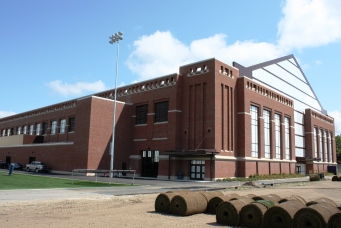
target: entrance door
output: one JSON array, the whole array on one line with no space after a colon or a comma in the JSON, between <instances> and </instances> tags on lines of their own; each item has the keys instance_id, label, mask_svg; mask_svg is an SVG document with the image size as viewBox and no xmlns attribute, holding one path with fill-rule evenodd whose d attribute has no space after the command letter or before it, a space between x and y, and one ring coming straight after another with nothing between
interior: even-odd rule
<instances>
[{"instance_id":1,"label":"entrance door","mask_svg":"<svg viewBox=\"0 0 341 228\"><path fill-rule=\"evenodd\" d=\"M158 173L159 155L159 151L155 150L150 150L146 151L142 151L142 165L141 176L146 177L157 177Z\"/></svg>"},{"instance_id":2,"label":"entrance door","mask_svg":"<svg viewBox=\"0 0 341 228\"><path fill-rule=\"evenodd\" d=\"M37 159L34 157L29 157L29 163L27 164L30 164Z\"/></svg>"},{"instance_id":3,"label":"entrance door","mask_svg":"<svg viewBox=\"0 0 341 228\"><path fill-rule=\"evenodd\" d=\"M11 162L11 157L10 156L6 156L6 163L10 164Z\"/></svg>"},{"instance_id":4,"label":"entrance door","mask_svg":"<svg viewBox=\"0 0 341 228\"><path fill-rule=\"evenodd\" d=\"M197 180L204 180L205 174L205 161L203 160L193 160L191 161L190 172L190 179Z\"/></svg>"}]
</instances>

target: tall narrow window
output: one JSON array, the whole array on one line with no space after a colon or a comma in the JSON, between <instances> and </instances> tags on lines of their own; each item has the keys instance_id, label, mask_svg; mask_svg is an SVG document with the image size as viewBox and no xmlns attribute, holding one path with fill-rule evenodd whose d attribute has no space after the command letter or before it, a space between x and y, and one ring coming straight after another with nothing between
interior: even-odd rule
<instances>
[{"instance_id":1,"label":"tall narrow window","mask_svg":"<svg viewBox=\"0 0 341 228\"><path fill-rule=\"evenodd\" d=\"M42 125L42 135L46 135L48 132L47 131L48 127L48 123L47 122L43 122Z\"/></svg>"},{"instance_id":2,"label":"tall narrow window","mask_svg":"<svg viewBox=\"0 0 341 228\"><path fill-rule=\"evenodd\" d=\"M34 125L33 124L29 126L29 134L32 135L33 135L34 129Z\"/></svg>"},{"instance_id":3,"label":"tall narrow window","mask_svg":"<svg viewBox=\"0 0 341 228\"><path fill-rule=\"evenodd\" d=\"M24 126L23 130L23 134L27 134L27 126Z\"/></svg>"},{"instance_id":4,"label":"tall narrow window","mask_svg":"<svg viewBox=\"0 0 341 228\"><path fill-rule=\"evenodd\" d=\"M323 131L324 130L320 129L319 140L320 138L319 142L320 146L319 147L320 151L319 149L320 155L319 159L320 158L321 160L319 161L323 161Z\"/></svg>"},{"instance_id":5,"label":"tall narrow window","mask_svg":"<svg viewBox=\"0 0 341 228\"><path fill-rule=\"evenodd\" d=\"M136 124L146 124L147 122L148 106L149 105L142 105L140 106L136 106Z\"/></svg>"},{"instance_id":6,"label":"tall narrow window","mask_svg":"<svg viewBox=\"0 0 341 228\"><path fill-rule=\"evenodd\" d=\"M328 162L328 148L327 150L328 146L328 140L327 142L328 132L326 131L324 131L324 154L325 158L324 161L327 162Z\"/></svg>"},{"instance_id":7,"label":"tall narrow window","mask_svg":"<svg viewBox=\"0 0 341 228\"><path fill-rule=\"evenodd\" d=\"M270 151L271 146L270 133L271 135L270 122L270 111L266 110L263 110L264 126L264 146L265 158L270 158L271 150Z\"/></svg>"},{"instance_id":8,"label":"tall narrow window","mask_svg":"<svg viewBox=\"0 0 341 228\"><path fill-rule=\"evenodd\" d=\"M155 103L155 122L164 122L168 121L168 101L163 102Z\"/></svg>"},{"instance_id":9,"label":"tall narrow window","mask_svg":"<svg viewBox=\"0 0 341 228\"><path fill-rule=\"evenodd\" d=\"M11 134L11 129L9 129L11 128L7 129L7 136L10 136Z\"/></svg>"},{"instance_id":10,"label":"tall narrow window","mask_svg":"<svg viewBox=\"0 0 341 228\"><path fill-rule=\"evenodd\" d=\"M254 157L258 157L258 136L258 107L252 105L250 106L251 122L251 156Z\"/></svg>"},{"instance_id":11,"label":"tall narrow window","mask_svg":"<svg viewBox=\"0 0 341 228\"><path fill-rule=\"evenodd\" d=\"M2 132L2 136L3 138L6 134L6 132L5 128Z\"/></svg>"},{"instance_id":12,"label":"tall narrow window","mask_svg":"<svg viewBox=\"0 0 341 228\"><path fill-rule=\"evenodd\" d=\"M74 132L75 130L75 117L70 117L69 120L69 132Z\"/></svg>"},{"instance_id":13,"label":"tall narrow window","mask_svg":"<svg viewBox=\"0 0 341 228\"><path fill-rule=\"evenodd\" d=\"M315 149L314 147L315 154L315 158L319 157L318 156L318 144L317 146L318 138L318 129L316 126L314 129L314 145Z\"/></svg>"},{"instance_id":14,"label":"tall narrow window","mask_svg":"<svg viewBox=\"0 0 341 228\"><path fill-rule=\"evenodd\" d=\"M329 162L333 162L333 155L332 157L333 153L332 140L332 133L329 132Z\"/></svg>"},{"instance_id":15,"label":"tall narrow window","mask_svg":"<svg viewBox=\"0 0 341 228\"><path fill-rule=\"evenodd\" d=\"M281 125L280 121L281 117L279 114L275 114L275 139L276 145L275 143L276 149L276 158L279 159L281 158Z\"/></svg>"},{"instance_id":16,"label":"tall narrow window","mask_svg":"<svg viewBox=\"0 0 341 228\"><path fill-rule=\"evenodd\" d=\"M21 133L21 127L20 125L17 129L17 134L20 135Z\"/></svg>"},{"instance_id":17,"label":"tall narrow window","mask_svg":"<svg viewBox=\"0 0 341 228\"><path fill-rule=\"evenodd\" d=\"M57 125L57 121L52 121L51 124L51 134L56 134Z\"/></svg>"},{"instance_id":18,"label":"tall narrow window","mask_svg":"<svg viewBox=\"0 0 341 228\"><path fill-rule=\"evenodd\" d=\"M39 122L36 126L36 135L40 135L40 131L41 125Z\"/></svg>"},{"instance_id":19,"label":"tall narrow window","mask_svg":"<svg viewBox=\"0 0 341 228\"><path fill-rule=\"evenodd\" d=\"M66 119L61 119L60 122L60 133L65 133L66 123Z\"/></svg>"},{"instance_id":20,"label":"tall narrow window","mask_svg":"<svg viewBox=\"0 0 341 228\"><path fill-rule=\"evenodd\" d=\"M286 159L290 159L290 119L287 117L284 118L285 128L285 155Z\"/></svg>"}]
</instances>

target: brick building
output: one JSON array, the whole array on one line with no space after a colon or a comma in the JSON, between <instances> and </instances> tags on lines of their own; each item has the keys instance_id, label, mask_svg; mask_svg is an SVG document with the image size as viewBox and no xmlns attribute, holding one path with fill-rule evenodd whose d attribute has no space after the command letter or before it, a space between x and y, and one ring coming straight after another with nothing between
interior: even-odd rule
<instances>
[{"instance_id":1,"label":"brick building","mask_svg":"<svg viewBox=\"0 0 341 228\"><path fill-rule=\"evenodd\" d=\"M297 172L305 174L317 171L324 171L336 166L336 158L334 121L322 107L293 54L249 67L245 67L235 62L230 66L216 59L209 59L179 67L179 74L173 74L117 88L117 99L114 169L135 169L139 176L175 179L182 175L184 179L211 180L230 177L247 177L254 174L293 173ZM114 108L113 89L0 119L0 160L25 164L37 160L45 162L53 172L69 172L73 169L109 169L110 165L109 151L112 134L113 112Z\"/></svg>"}]
</instances>

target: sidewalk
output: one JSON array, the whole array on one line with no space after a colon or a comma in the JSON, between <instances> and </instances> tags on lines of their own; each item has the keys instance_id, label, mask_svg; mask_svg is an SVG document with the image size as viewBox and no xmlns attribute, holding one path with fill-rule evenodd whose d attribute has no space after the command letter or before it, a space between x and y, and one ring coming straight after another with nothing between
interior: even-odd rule
<instances>
[{"instance_id":1,"label":"sidewalk","mask_svg":"<svg viewBox=\"0 0 341 228\"><path fill-rule=\"evenodd\" d=\"M230 189L235 189L241 187L245 182L202 181L180 180L164 180L138 177L134 179L134 185L132 185L132 178L124 177L116 177L111 179L112 183L122 183L130 185L125 187L110 187L92 188L58 189L43 189L21 190L2 190L0 196L0 203L20 201L50 200L59 199L78 199L83 198L115 196L146 194L152 194L175 190L187 189L194 191L208 191ZM72 176L65 174L55 174L51 173L47 174L42 174L30 173L30 175L37 175L48 176L56 178L63 178L94 181L97 179L98 182L107 182L109 185L110 177L97 177L81 175ZM259 180L258 183L265 185L271 185L283 183L304 182L309 181L309 177L304 177L302 178L279 179L273 180Z\"/></svg>"}]
</instances>

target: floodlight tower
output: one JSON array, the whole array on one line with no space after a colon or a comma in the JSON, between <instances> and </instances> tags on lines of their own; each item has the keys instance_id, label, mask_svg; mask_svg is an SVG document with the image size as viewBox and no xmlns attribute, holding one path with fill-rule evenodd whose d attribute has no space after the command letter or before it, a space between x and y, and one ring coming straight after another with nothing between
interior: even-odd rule
<instances>
[{"instance_id":1,"label":"floodlight tower","mask_svg":"<svg viewBox=\"0 0 341 228\"><path fill-rule=\"evenodd\" d=\"M112 44L117 43L117 48L116 67L115 88L114 93L114 111L113 116L112 135L112 141L110 149L111 160L110 165L110 171L111 169L110 177L114 176L113 175L114 165L114 148L115 136L116 118L116 110L117 92L117 86L118 70L118 66L119 48L119 41L122 40L123 40L123 34L122 32L118 32L113 35L109 37L110 39L109 43Z\"/></svg>"}]
</instances>

